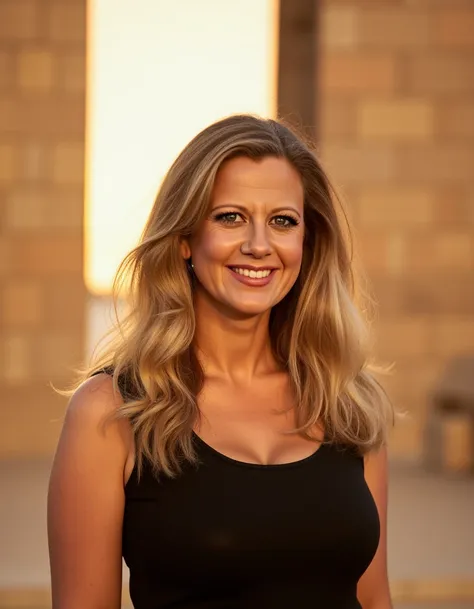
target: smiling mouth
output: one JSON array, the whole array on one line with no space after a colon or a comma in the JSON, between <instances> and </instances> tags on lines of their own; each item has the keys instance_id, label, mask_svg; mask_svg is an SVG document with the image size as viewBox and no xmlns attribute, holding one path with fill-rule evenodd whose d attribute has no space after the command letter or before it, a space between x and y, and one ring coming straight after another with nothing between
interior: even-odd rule
<instances>
[{"instance_id":1,"label":"smiling mouth","mask_svg":"<svg viewBox=\"0 0 474 609\"><path fill-rule=\"evenodd\" d=\"M271 273L273 273L275 269L262 269L257 270L239 267L227 267L235 273L248 278L253 279L263 279L269 277Z\"/></svg>"},{"instance_id":2,"label":"smiling mouth","mask_svg":"<svg viewBox=\"0 0 474 609\"><path fill-rule=\"evenodd\" d=\"M263 288L271 283L278 268L264 268L248 267L228 266L228 268L231 273L233 278L241 284L245 285L251 288Z\"/></svg>"}]
</instances>

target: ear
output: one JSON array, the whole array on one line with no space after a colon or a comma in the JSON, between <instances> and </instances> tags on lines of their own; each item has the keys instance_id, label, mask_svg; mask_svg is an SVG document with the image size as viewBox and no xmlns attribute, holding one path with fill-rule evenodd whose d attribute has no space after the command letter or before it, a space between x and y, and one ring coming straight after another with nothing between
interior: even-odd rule
<instances>
[{"instance_id":1,"label":"ear","mask_svg":"<svg viewBox=\"0 0 474 609\"><path fill-rule=\"evenodd\" d=\"M181 253L184 259L186 260L191 258L191 251L188 239L184 237L180 239L180 247Z\"/></svg>"}]
</instances>

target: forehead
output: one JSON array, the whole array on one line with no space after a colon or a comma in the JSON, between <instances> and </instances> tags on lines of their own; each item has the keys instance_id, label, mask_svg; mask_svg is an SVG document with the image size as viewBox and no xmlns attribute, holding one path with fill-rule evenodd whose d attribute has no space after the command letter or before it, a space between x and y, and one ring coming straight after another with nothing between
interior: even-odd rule
<instances>
[{"instance_id":1,"label":"forehead","mask_svg":"<svg viewBox=\"0 0 474 609\"><path fill-rule=\"evenodd\" d=\"M271 203L291 203L302 207L304 198L303 185L298 171L284 158L271 157L255 160L245 157L238 157L225 162L218 171L214 186L212 199L213 205L222 204L224 199L229 199L229 203L244 203L248 204Z\"/></svg>"}]
</instances>

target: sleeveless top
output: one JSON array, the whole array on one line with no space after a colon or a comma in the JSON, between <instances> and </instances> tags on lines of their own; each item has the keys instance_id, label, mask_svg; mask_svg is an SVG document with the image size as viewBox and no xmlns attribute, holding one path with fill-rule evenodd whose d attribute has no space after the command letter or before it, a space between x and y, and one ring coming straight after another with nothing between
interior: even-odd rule
<instances>
[{"instance_id":1,"label":"sleeveless top","mask_svg":"<svg viewBox=\"0 0 474 609\"><path fill-rule=\"evenodd\" d=\"M199 462L198 467L186 463L181 474L173 479L165 477L155 478L151 465L145 462L139 480L136 466L126 484L123 526L123 556L130 571L130 595L135 609L361 609L356 594L357 582L374 557L379 542L380 524L376 505L364 478L364 460L349 448L324 442L313 455L295 462L277 465L250 464L235 460L218 452L194 434L193 438ZM124 393L130 395L122 381Z\"/></svg>"}]
</instances>

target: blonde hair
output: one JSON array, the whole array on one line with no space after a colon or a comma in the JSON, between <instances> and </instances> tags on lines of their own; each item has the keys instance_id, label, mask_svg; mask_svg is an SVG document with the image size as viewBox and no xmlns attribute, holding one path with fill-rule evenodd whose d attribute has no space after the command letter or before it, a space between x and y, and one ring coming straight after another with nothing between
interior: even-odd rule
<instances>
[{"instance_id":1,"label":"blonde hair","mask_svg":"<svg viewBox=\"0 0 474 609\"><path fill-rule=\"evenodd\" d=\"M310 438L317 422L323 422L327 440L355 447L362 454L379 447L386 441L389 426L393 418L392 408L370 368L366 323L357 307L352 254L336 207L337 199L325 173L310 146L280 121L247 115L235 115L216 122L199 133L182 151L169 170L158 193L138 246L127 255L119 268L113 290L115 302L126 281L129 298L128 314L118 324L113 342L108 345L90 368L82 371L78 384L98 370L113 369L115 391L128 385L124 402L114 413L114 417L129 419L133 430L139 468L147 458L159 473L174 477L181 469L182 461L196 462L192 432L199 414L197 399L205 377L193 349L195 326L192 283L180 249L181 239L192 234L206 215L216 175L223 162L237 156L245 156L255 160L270 156L287 159L301 175L305 195L304 208L305 234L302 268L297 281L285 298L272 309L269 324L270 338L276 362L288 373L296 404L297 431Z\"/></svg>"}]
</instances>

